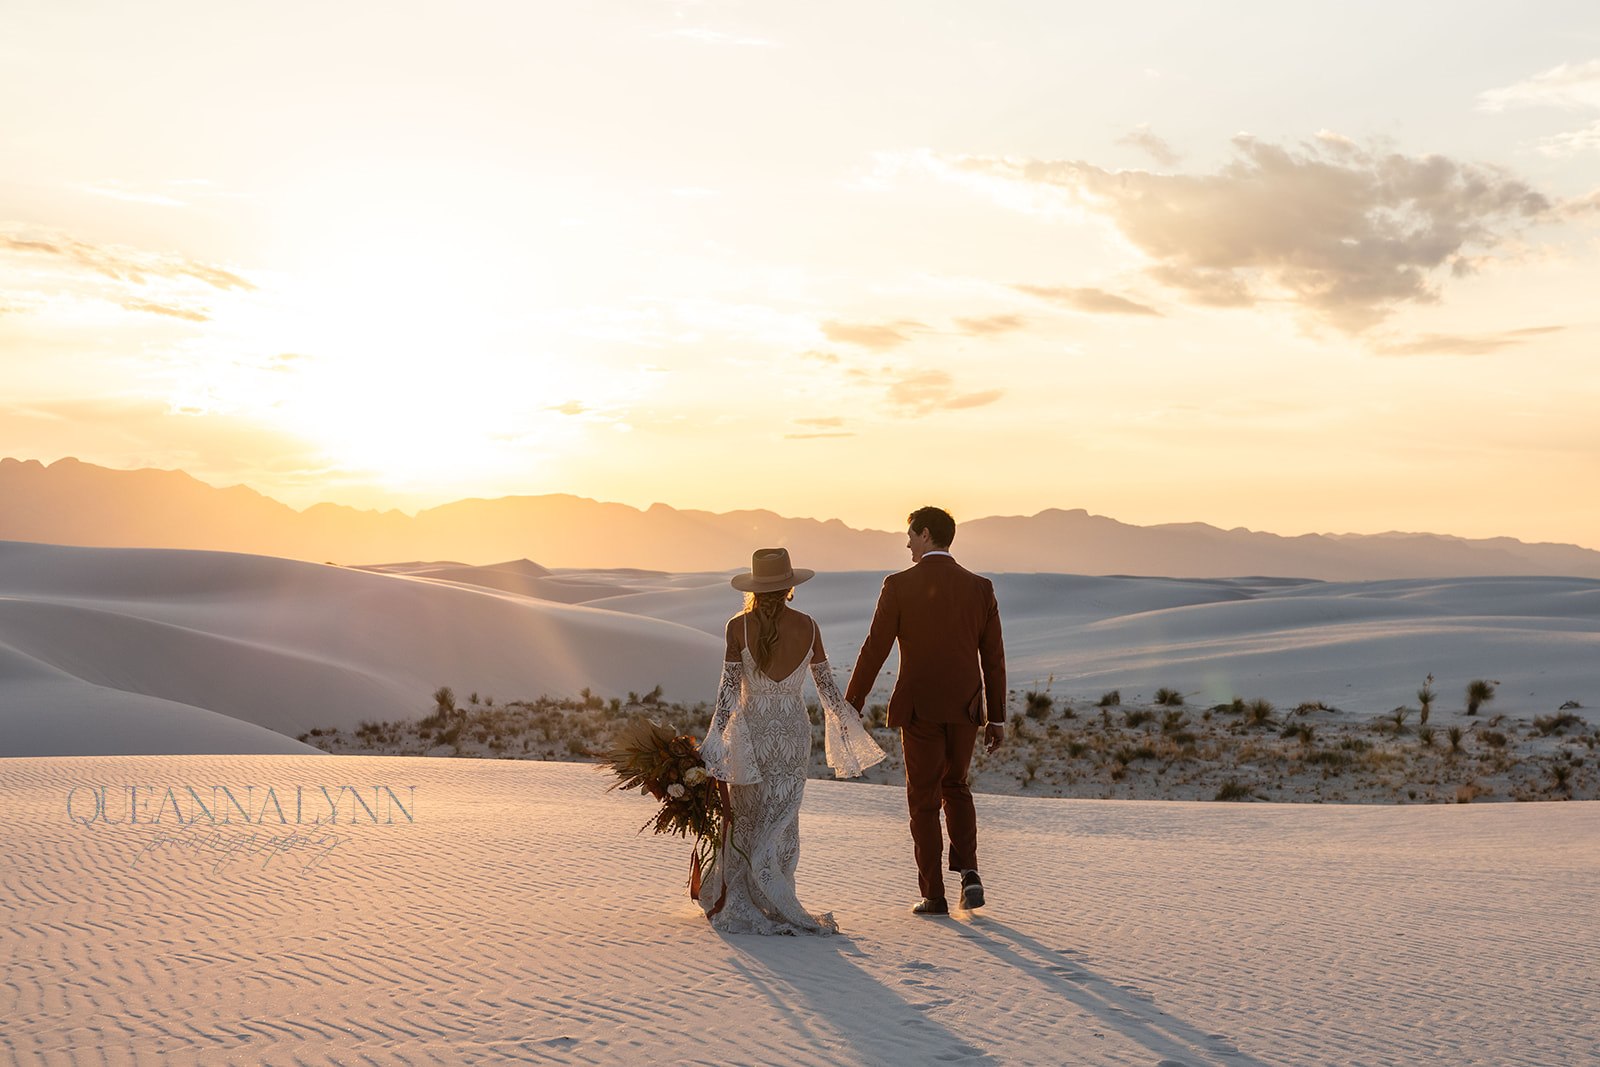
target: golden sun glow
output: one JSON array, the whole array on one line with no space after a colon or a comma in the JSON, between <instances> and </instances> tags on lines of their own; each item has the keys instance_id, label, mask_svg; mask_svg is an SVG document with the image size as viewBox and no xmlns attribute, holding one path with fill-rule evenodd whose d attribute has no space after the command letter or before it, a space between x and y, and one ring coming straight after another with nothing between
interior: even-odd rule
<instances>
[{"instance_id":1,"label":"golden sun glow","mask_svg":"<svg viewBox=\"0 0 1600 1067\"><path fill-rule=\"evenodd\" d=\"M1596 466L1593 316L1600 58L1551 50L1600 38L1587 8L1540 24L1392 3L1332 24L1290 4L1253 11L1249 33L1171 0L1080 10L1071 4L981 8L930 21L913 5L473 5L414 19L356 0L309 32L310 7L278 4L251 21L248 48L226 6L152 0L144 5L40 5L0 43L2 98L35 103L0 113L0 143L14 145L0 221L0 455L183 469L303 505L322 499L406 507L526 491L880 522L886 484L974 516L1079 507L1139 523L1199 521L1283 532L1417 530L1600 544L1600 504L1570 489ZM1395 47L1372 52L1374 25Z\"/></svg>"}]
</instances>

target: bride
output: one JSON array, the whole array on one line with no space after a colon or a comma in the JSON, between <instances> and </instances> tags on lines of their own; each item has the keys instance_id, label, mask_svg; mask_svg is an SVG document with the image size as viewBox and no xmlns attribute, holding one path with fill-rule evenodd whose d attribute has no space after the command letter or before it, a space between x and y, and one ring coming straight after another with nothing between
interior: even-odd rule
<instances>
[{"instance_id":1,"label":"bride","mask_svg":"<svg viewBox=\"0 0 1600 1067\"><path fill-rule=\"evenodd\" d=\"M744 611L729 621L726 632L726 652L716 710L700 752L711 775L729 783L733 809L728 839L701 883L699 898L716 930L732 933L789 934L833 934L838 928L830 912L814 916L801 906L794 891L799 848L798 817L812 749L812 726L802 699L803 673L808 664L822 706L826 762L838 777L854 777L886 757L838 690L814 619L788 606L794 587L814 577L814 570L792 568L786 548L756 550L750 571L731 578L732 586L746 594Z\"/></svg>"}]
</instances>

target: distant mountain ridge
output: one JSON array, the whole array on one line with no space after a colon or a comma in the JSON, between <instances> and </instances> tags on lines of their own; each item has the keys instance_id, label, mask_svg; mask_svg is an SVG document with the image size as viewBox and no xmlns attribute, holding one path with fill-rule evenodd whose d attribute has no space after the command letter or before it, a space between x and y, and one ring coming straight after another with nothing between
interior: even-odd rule
<instances>
[{"instance_id":1,"label":"distant mountain ridge","mask_svg":"<svg viewBox=\"0 0 1600 1067\"><path fill-rule=\"evenodd\" d=\"M664 571L727 571L745 565L754 547L789 546L798 565L823 570L889 570L905 566L904 533L854 529L837 520L789 518L763 509L722 513L677 509L657 503L644 510L565 494L460 500L411 515L322 503L300 511L243 486L215 488L181 471L108 469L66 457L51 464L0 458L0 539L90 546L212 549L348 564L371 564L402 560L454 560L475 565L522 559L526 572L506 584L542 578L533 568L640 568ZM1526 543L1510 538L1475 539L1423 533L1281 535L1195 523L1135 526L1079 510L1050 509L1031 516L991 517L962 521L955 548L964 564L983 571L1151 575L1185 578L1267 575L1343 581L1499 575L1553 575L1600 578L1600 552L1571 545Z\"/></svg>"}]
</instances>

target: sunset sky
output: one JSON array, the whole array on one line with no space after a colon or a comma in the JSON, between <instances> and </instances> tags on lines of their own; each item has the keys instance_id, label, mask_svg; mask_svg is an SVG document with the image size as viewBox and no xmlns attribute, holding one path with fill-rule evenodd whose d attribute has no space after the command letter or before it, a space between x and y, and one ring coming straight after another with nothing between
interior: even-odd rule
<instances>
[{"instance_id":1,"label":"sunset sky","mask_svg":"<svg viewBox=\"0 0 1600 1067\"><path fill-rule=\"evenodd\" d=\"M936 501L963 517L1080 507L1135 523L1199 521L1286 533L1418 530L1600 545L1600 14L1593 0L1540 3L803 3L128 3L9 0L0 24L0 456L182 469L215 485L245 484L300 508L320 500L411 510L469 496L562 492L644 506L759 508L892 530L912 507Z\"/></svg>"}]
</instances>

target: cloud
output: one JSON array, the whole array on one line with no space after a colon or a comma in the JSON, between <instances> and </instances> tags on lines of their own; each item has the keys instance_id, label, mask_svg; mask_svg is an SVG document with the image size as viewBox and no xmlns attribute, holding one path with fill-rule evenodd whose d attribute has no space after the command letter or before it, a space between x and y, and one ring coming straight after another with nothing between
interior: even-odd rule
<instances>
[{"instance_id":1,"label":"cloud","mask_svg":"<svg viewBox=\"0 0 1600 1067\"><path fill-rule=\"evenodd\" d=\"M1590 213L1600 213L1600 187L1583 196L1574 198L1563 202L1560 209L1563 214L1578 218Z\"/></svg>"},{"instance_id":2,"label":"cloud","mask_svg":"<svg viewBox=\"0 0 1600 1067\"><path fill-rule=\"evenodd\" d=\"M1011 287L1018 291L1044 299L1078 311L1092 313L1127 314L1159 316L1160 312L1151 307L1099 289L1091 288L1051 287L1018 284Z\"/></svg>"},{"instance_id":3,"label":"cloud","mask_svg":"<svg viewBox=\"0 0 1600 1067\"><path fill-rule=\"evenodd\" d=\"M576 400L570 400L559 405L552 406L547 409L568 416L576 416L584 414L588 409L584 404Z\"/></svg>"},{"instance_id":4,"label":"cloud","mask_svg":"<svg viewBox=\"0 0 1600 1067\"><path fill-rule=\"evenodd\" d=\"M145 252L112 246L96 246L60 235L42 236L24 236L14 229L11 233L0 232L0 249L60 258L114 280L144 284L149 277L191 278L221 290L254 290L255 286L243 278L222 268L183 257Z\"/></svg>"},{"instance_id":5,"label":"cloud","mask_svg":"<svg viewBox=\"0 0 1600 1067\"><path fill-rule=\"evenodd\" d=\"M886 393L889 404L903 414L921 417L942 410L958 410L979 407L995 402L1003 396L1003 390L990 390L974 393L956 394L951 374L941 371L922 371L897 376L888 383Z\"/></svg>"},{"instance_id":6,"label":"cloud","mask_svg":"<svg viewBox=\"0 0 1600 1067\"><path fill-rule=\"evenodd\" d=\"M1593 151L1600 151L1600 120L1596 120L1587 127L1576 130L1563 132L1541 139L1538 145L1538 151L1547 156L1558 158L1566 158Z\"/></svg>"},{"instance_id":7,"label":"cloud","mask_svg":"<svg viewBox=\"0 0 1600 1067\"><path fill-rule=\"evenodd\" d=\"M1171 148L1163 139L1151 132L1148 124L1141 124L1116 142L1138 148L1146 153L1158 164L1165 167L1173 167L1183 158Z\"/></svg>"},{"instance_id":8,"label":"cloud","mask_svg":"<svg viewBox=\"0 0 1600 1067\"><path fill-rule=\"evenodd\" d=\"M958 410L974 408L988 405L997 401L1004 395L1004 391L999 389L993 389L954 396L940 405L946 410Z\"/></svg>"},{"instance_id":9,"label":"cloud","mask_svg":"<svg viewBox=\"0 0 1600 1067\"><path fill-rule=\"evenodd\" d=\"M843 418L835 416L819 417L798 418L793 421L800 425L823 427L837 427L843 425Z\"/></svg>"},{"instance_id":10,"label":"cloud","mask_svg":"<svg viewBox=\"0 0 1600 1067\"><path fill-rule=\"evenodd\" d=\"M910 320L903 320L891 323L871 324L855 324L827 321L821 323L824 336L831 342L851 344L875 350L886 350L904 343L910 339L907 331L926 328L922 323Z\"/></svg>"},{"instance_id":11,"label":"cloud","mask_svg":"<svg viewBox=\"0 0 1600 1067\"><path fill-rule=\"evenodd\" d=\"M954 322L959 331L969 336L991 336L1022 329L1026 324L1026 318L1015 314L999 314L985 317L965 318L956 318Z\"/></svg>"},{"instance_id":12,"label":"cloud","mask_svg":"<svg viewBox=\"0 0 1600 1067\"><path fill-rule=\"evenodd\" d=\"M1512 85L1485 91L1479 95L1479 106L1483 111L1502 112L1515 107L1552 107L1600 109L1600 58L1578 64L1562 64Z\"/></svg>"},{"instance_id":13,"label":"cloud","mask_svg":"<svg viewBox=\"0 0 1600 1067\"><path fill-rule=\"evenodd\" d=\"M1468 249L1492 249L1510 226L1550 214L1550 200L1497 168L1465 164L1437 155L1415 157L1363 147L1336 134L1321 133L1311 144L1289 149L1242 134L1234 139L1235 158L1215 173L1198 175L1111 171L1079 161L1040 161L969 157L954 162L958 169L1066 191L1085 207L1107 217L1151 262L1149 277L1201 304L1244 306L1271 299L1287 299L1317 320L1353 334L1372 327L1401 305L1436 301L1432 275L1442 267L1460 273L1472 269Z\"/></svg>"},{"instance_id":14,"label":"cloud","mask_svg":"<svg viewBox=\"0 0 1600 1067\"><path fill-rule=\"evenodd\" d=\"M125 309L145 312L197 322L205 322L210 321L210 316L200 311L139 300L127 300L120 305Z\"/></svg>"},{"instance_id":15,"label":"cloud","mask_svg":"<svg viewBox=\"0 0 1600 1067\"><path fill-rule=\"evenodd\" d=\"M1384 355L1477 355L1493 353L1509 347L1525 343L1535 337L1564 330L1561 325L1525 328L1493 334L1459 335L1426 334L1404 342L1390 342L1379 346L1377 350Z\"/></svg>"},{"instance_id":16,"label":"cloud","mask_svg":"<svg viewBox=\"0 0 1600 1067\"><path fill-rule=\"evenodd\" d=\"M91 195L127 202L169 207L188 207L187 202L165 194L134 189L119 181L106 181L98 183L86 183L73 186L75 190Z\"/></svg>"},{"instance_id":17,"label":"cloud","mask_svg":"<svg viewBox=\"0 0 1600 1067\"><path fill-rule=\"evenodd\" d=\"M1512 85L1487 91L1479 95L1479 106L1483 110L1497 113L1520 107L1540 107L1595 111L1600 109L1600 58L1579 64L1563 64ZM1547 156L1565 158L1593 151L1600 151L1600 119L1585 127L1542 138L1537 145L1538 151Z\"/></svg>"},{"instance_id":18,"label":"cloud","mask_svg":"<svg viewBox=\"0 0 1600 1067\"><path fill-rule=\"evenodd\" d=\"M853 432L810 432L808 433L791 433L783 435L785 440L802 440L848 438L858 436Z\"/></svg>"}]
</instances>

